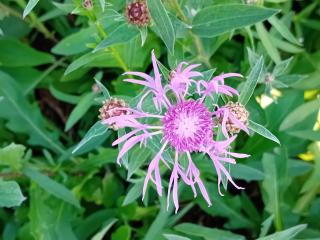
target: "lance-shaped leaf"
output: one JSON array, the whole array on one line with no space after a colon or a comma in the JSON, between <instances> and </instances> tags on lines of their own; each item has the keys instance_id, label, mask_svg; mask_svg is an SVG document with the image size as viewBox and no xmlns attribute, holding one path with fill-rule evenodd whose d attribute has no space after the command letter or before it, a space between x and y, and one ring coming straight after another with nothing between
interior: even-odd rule
<instances>
[{"instance_id":1,"label":"lance-shaped leaf","mask_svg":"<svg viewBox=\"0 0 320 240\"><path fill-rule=\"evenodd\" d=\"M278 12L278 10L258 7L249 5L239 4L228 4L222 5L211 6L203 9L199 11L193 20L192 27L193 32L201 37L214 37L230 31L236 29L245 27L267 19L268 18Z\"/></svg>"},{"instance_id":2,"label":"lance-shaped leaf","mask_svg":"<svg viewBox=\"0 0 320 240\"><path fill-rule=\"evenodd\" d=\"M277 137L273 135L270 131L263 126L251 120L249 120L249 124L248 128L258 134L279 144L280 144L280 142Z\"/></svg>"},{"instance_id":3,"label":"lance-shaped leaf","mask_svg":"<svg viewBox=\"0 0 320 240\"><path fill-rule=\"evenodd\" d=\"M37 4L39 1L40 0L29 0L26 7L23 12L23 18L25 18L32 10Z\"/></svg>"}]
</instances>

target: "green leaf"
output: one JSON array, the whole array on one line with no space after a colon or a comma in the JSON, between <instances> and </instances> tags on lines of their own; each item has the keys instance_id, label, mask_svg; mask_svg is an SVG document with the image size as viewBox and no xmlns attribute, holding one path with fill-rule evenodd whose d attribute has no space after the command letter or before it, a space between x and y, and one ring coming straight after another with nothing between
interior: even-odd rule
<instances>
[{"instance_id":1,"label":"green leaf","mask_svg":"<svg viewBox=\"0 0 320 240\"><path fill-rule=\"evenodd\" d=\"M278 10L258 7L249 5L239 4L227 4L225 5L221 5L211 6L203 9L199 11L196 15L193 20L192 27L193 32L201 37L209 37L207 38L218 36L235 29L242 28L256 23L264 20L268 18L278 12Z\"/></svg>"},{"instance_id":2,"label":"green leaf","mask_svg":"<svg viewBox=\"0 0 320 240\"><path fill-rule=\"evenodd\" d=\"M274 155L267 153L264 154L262 160L265 177L264 182L263 180L262 186L265 191L264 200L266 207L267 213L274 214L275 218L274 220L275 226L277 230L282 230L282 217L281 206L286 188L287 188L290 180L287 173L288 171L288 159L286 151L284 148L281 148L281 152L280 155Z\"/></svg>"},{"instance_id":3,"label":"green leaf","mask_svg":"<svg viewBox=\"0 0 320 240\"><path fill-rule=\"evenodd\" d=\"M105 223L103 228L90 239L93 240L101 240L105 237L104 236L114 224L115 223L117 222L117 219L113 218L110 219L105 222Z\"/></svg>"},{"instance_id":4,"label":"green leaf","mask_svg":"<svg viewBox=\"0 0 320 240\"><path fill-rule=\"evenodd\" d=\"M271 16L268 20L271 24L281 35L284 38L290 42L297 45L301 45L301 43L297 40L284 23L275 16Z\"/></svg>"},{"instance_id":5,"label":"green leaf","mask_svg":"<svg viewBox=\"0 0 320 240\"><path fill-rule=\"evenodd\" d=\"M106 3L105 0L99 0L100 5L102 10L102 12L104 12Z\"/></svg>"},{"instance_id":6,"label":"green leaf","mask_svg":"<svg viewBox=\"0 0 320 240\"><path fill-rule=\"evenodd\" d=\"M127 193L122 205L125 206L133 202L137 199L142 195L142 190L144 181L142 180L133 184L133 185Z\"/></svg>"},{"instance_id":7,"label":"green leaf","mask_svg":"<svg viewBox=\"0 0 320 240\"><path fill-rule=\"evenodd\" d=\"M72 193L72 192L63 185L55 181L48 177L48 176L44 175L36 170L29 167L25 167L22 171L23 173L36 183L42 188L49 193L60 199L77 207L77 208L81 208L79 202Z\"/></svg>"},{"instance_id":8,"label":"green leaf","mask_svg":"<svg viewBox=\"0 0 320 240\"><path fill-rule=\"evenodd\" d=\"M161 0L148 0L148 7L153 21L156 28L156 32L158 33L165 44L170 53L173 54L174 51L175 35L174 29L172 23L164 6Z\"/></svg>"},{"instance_id":9,"label":"green leaf","mask_svg":"<svg viewBox=\"0 0 320 240\"><path fill-rule=\"evenodd\" d=\"M20 206L21 204L26 198L23 196L19 186L15 181L2 181L0 178L0 207L13 207Z\"/></svg>"},{"instance_id":10,"label":"green leaf","mask_svg":"<svg viewBox=\"0 0 320 240\"><path fill-rule=\"evenodd\" d=\"M259 238L256 240L287 240L294 239L295 236L306 228L307 226L306 224L303 224L292 227L283 231L277 232L271 235L264 237Z\"/></svg>"},{"instance_id":11,"label":"green leaf","mask_svg":"<svg viewBox=\"0 0 320 240\"><path fill-rule=\"evenodd\" d=\"M299 123L300 123L306 119L307 117L316 112L319 111L320 107L320 98L314 100L303 104L296 108L295 110L288 114L281 124L279 129L282 131L286 130L287 129L292 128Z\"/></svg>"},{"instance_id":12,"label":"green leaf","mask_svg":"<svg viewBox=\"0 0 320 240\"><path fill-rule=\"evenodd\" d=\"M76 70L102 57L111 55L111 53L103 51L94 53L90 52L83 55L75 60L69 65L65 71L64 75L67 75Z\"/></svg>"},{"instance_id":13,"label":"green leaf","mask_svg":"<svg viewBox=\"0 0 320 240\"><path fill-rule=\"evenodd\" d=\"M94 52L96 52L102 49L104 49L110 46L117 44L125 43L136 37L140 33L138 29L134 26L129 25L125 23L121 25L108 35L105 39L100 42L94 50Z\"/></svg>"},{"instance_id":14,"label":"green leaf","mask_svg":"<svg viewBox=\"0 0 320 240\"><path fill-rule=\"evenodd\" d=\"M105 141L106 139L110 134L108 134L108 127L105 125L100 122L102 121L97 121L88 131L81 141L80 142L74 149L71 154L77 154L81 151L82 152L86 152L89 148L90 150L97 147L101 145L101 143Z\"/></svg>"},{"instance_id":15,"label":"green leaf","mask_svg":"<svg viewBox=\"0 0 320 240\"><path fill-rule=\"evenodd\" d=\"M16 67L25 66L36 66L40 65L54 62L54 57L49 54L38 51L22 43L15 39L9 38L0 38L0 66Z\"/></svg>"},{"instance_id":16,"label":"green leaf","mask_svg":"<svg viewBox=\"0 0 320 240\"><path fill-rule=\"evenodd\" d=\"M269 35L269 34L266 29L262 23L257 23L256 25L256 29L259 37L266 51L274 62L277 64L281 62L281 59L279 51L277 49L272 42L271 38Z\"/></svg>"},{"instance_id":17,"label":"green leaf","mask_svg":"<svg viewBox=\"0 0 320 240\"><path fill-rule=\"evenodd\" d=\"M26 7L25 8L23 12L23 18L24 18L29 14L39 1L40 0L29 0Z\"/></svg>"},{"instance_id":18,"label":"green leaf","mask_svg":"<svg viewBox=\"0 0 320 240\"><path fill-rule=\"evenodd\" d=\"M91 27L83 29L77 32L72 34L61 40L58 44L53 47L51 51L56 54L67 56L84 52L88 50L88 47L85 45L87 44L95 41L96 28L92 25Z\"/></svg>"},{"instance_id":19,"label":"green leaf","mask_svg":"<svg viewBox=\"0 0 320 240\"><path fill-rule=\"evenodd\" d=\"M189 238L185 237L174 234L163 234L164 237L168 240L192 240Z\"/></svg>"},{"instance_id":20,"label":"green leaf","mask_svg":"<svg viewBox=\"0 0 320 240\"><path fill-rule=\"evenodd\" d=\"M259 238L266 236L271 227L272 224L274 219L274 215L271 215L271 216L267 218L263 223L262 221L260 233L259 237L261 237Z\"/></svg>"},{"instance_id":21,"label":"green leaf","mask_svg":"<svg viewBox=\"0 0 320 240\"><path fill-rule=\"evenodd\" d=\"M243 236L235 234L229 231L213 228L204 227L199 225L188 223L183 223L178 225L174 228L174 229L185 234L193 236L202 237L206 240L217 240L215 239L224 240L242 240L246 239Z\"/></svg>"},{"instance_id":22,"label":"green leaf","mask_svg":"<svg viewBox=\"0 0 320 240\"><path fill-rule=\"evenodd\" d=\"M50 85L49 88L51 94L56 98L61 101L72 104L77 104L80 100L80 96L76 96L74 95L68 94L57 89L52 85Z\"/></svg>"},{"instance_id":23,"label":"green leaf","mask_svg":"<svg viewBox=\"0 0 320 240\"><path fill-rule=\"evenodd\" d=\"M110 99L111 97L109 92L107 88L96 78L95 77L95 81L97 85L98 85L100 90L101 90L105 100Z\"/></svg>"},{"instance_id":24,"label":"green leaf","mask_svg":"<svg viewBox=\"0 0 320 240\"><path fill-rule=\"evenodd\" d=\"M280 144L280 142L277 137L273 135L270 131L263 126L251 120L249 120L249 124L248 128L258 134L279 144Z\"/></svg>"},{"instance_id":25,"label":"green leaf","mask_svg":"<svg viewBox=\"0 0 320 240\"><path fill-rule=\"evenodd\" d=\"M296 131L287 131L286 133L292 136L298 137L299 138L308 140L313 141L320 141L320 131L306 130L298 130Z\"/></svg>"},{"instance_id":26,"label":"green leaf","mask_svg":"<svg viewBox=\"0 0 320 240\"><path fill-rule=\"evenodd\" d=\"M1 149L0 150L0 165L10 166L12 169L16 170L20 170L22 166L23 162L22 164L23 157L25 153L25 149L27 149L22 145L18 145L14 143L11 143L11 144Z\"/></svg>"},{"instance_id":27,"label":"green leaf","mask_svg":"<svg viewBox=\"0 0 320 240\"><path fill-rule=\"evenodd\" d=\"M76 106L72 111L66 123L65 130L66 131L70 130L85 114L90 108L94 103L95 94L92 92L90 92L82 97Z\"/></svg>"},{"instance_id":28,"label":"green leaf","mask_svg":"<svg viewBox=\"0 0 320 240\"><path fill-rule=\"evenodd\" d=\"M15 80L8 75L0 71L0 92L6 99L0 103L0 118L4 118L8 120L7 127L17 133L24 133L29 135L30 137L28 141L30 144L43 146L48 148L58 153L64 153L65 151L60 145L56 134L51 132L46 129L46 123L41 114L39 109L35 106L30 104L26 99L22 97L23 94Z\"/></svg>"},{"instance_id":29,"label":"green leaf","mask_svg":"<svg viewBox=\"0 0 320 240\"><path fill-rule=\"evenodd\" d=\"M111 236L111 240L130 240L131 233L131 229L130 226L126 225L119 227Z\"/></svg>"},{"instance_id":30,"label":"green leaf","mask_svg":"<svg viewBox=\"0 0 320 240\"><path fill-rule=\"evenodd\" d=\"M242 89L238 100L241 104L246 105L250 99L253 93L256 86L260 79L263 75L264 63L263 57L261 56L254 66L249 74L245 83Z\"/></svg>"}]
</instances>

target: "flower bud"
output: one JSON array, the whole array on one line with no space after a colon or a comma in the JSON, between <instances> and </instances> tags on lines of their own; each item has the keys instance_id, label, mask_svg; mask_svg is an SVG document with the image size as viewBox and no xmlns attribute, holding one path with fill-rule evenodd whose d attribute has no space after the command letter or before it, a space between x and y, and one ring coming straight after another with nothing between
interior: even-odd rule
<instances>
[{"instance_id":1,"label":"flower bud","mask_svg":"<svg viewBox=\"0 0 320 240\"><path fill-rule=\"evenodd\" d=\"M150 20L150 16L146 0L134 0L134 1L128 4L126 8L126 15L128 22L134 25L143 26L145 26L149 24Z\"/></svg>"},{"instance_id":2,"label":"flower bud","mask_svg":"<svg viewBox=\"0 0 320 240\"><path fill-rule=\"evenodd\" d=\"M103 105L99 110L100 113L99 118L102 120L106 120L112 117L120 116L123 115L127 115L131 113L129 110L123 109L124 108L128 108L128 105L124 100L115 98L113 98L103 101ZM108 126L108 127L114 130L118 130L119 128L116 123L114 123Z\"/></svg>"},{"instance_id":3,"label":"flower bud","mask_svg":"<svg viewBox=\"0 0 320 240\"><path fill-rule=\"evenodd\" d=\"M246 109L242 104L238 102L234 103L232 102L228 102L226 106L225 106L234 117L243 124L243 125L248 126L249 113ZM230 119L230 117L226 123L226 130L232 134L239 133L241 129L240 128L237 124L231 121Z\"/></svg>"}]
</instances>

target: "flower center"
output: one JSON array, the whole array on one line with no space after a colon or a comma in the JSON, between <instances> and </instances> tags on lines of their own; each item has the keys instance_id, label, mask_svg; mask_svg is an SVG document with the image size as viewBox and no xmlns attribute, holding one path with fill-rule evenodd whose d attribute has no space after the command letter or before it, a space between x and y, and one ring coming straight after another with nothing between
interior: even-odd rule
<instances>
[{"instance_id":1,"label":"flower center","mask_svg":"<svg viewBox=\"0 0 320 240\"><path fill-rule=\"evenodd\" d=\"M196 101L184 101L186 102L181 102L176 105L168 110L163 119L164 131L164 137L170 144L175 149L180 152L187 152L200 151L201 147L210 141L212 138L213 132L212 134L213 123L212 119L211 114L206 107L202 104Z\"/></svg>"}]
</instances>

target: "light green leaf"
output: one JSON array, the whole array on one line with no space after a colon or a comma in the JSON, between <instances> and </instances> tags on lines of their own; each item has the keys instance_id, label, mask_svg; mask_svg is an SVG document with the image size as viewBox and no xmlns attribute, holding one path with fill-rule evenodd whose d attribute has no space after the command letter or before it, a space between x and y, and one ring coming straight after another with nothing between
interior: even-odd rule
<instances>
[{"instance_id":1,"label":"light green leaf","mask_svg":"<svg viewBox=\"0 0 320 240\"><path fill-rule=\"evenodd\" d=\"M158 33L165 44L170 53L173 54L174 51L175 35L174 29L170 18L169 17L167 12L161 0L148 0L148 7L153 21L156 28L156 32Z\"/></svg>"},{"instance_id":2,"label":"light green leaf","mask_svg":"<svg viewBox=\"0 0 320 240\"><path fill-rule=\"evenodd\" d=\"M102 121L97 121L89 130L80 142L75 148L72 152L72 154L77 154L81 151L82 152L86 152L86 150L98 147L109 136L108 131L108 127L105 125L100 122Z\"/></svg>"},{"instance_id":3,"label":"light green leaf","mask_svg":"<svg viewBox=\"0 0 320 240\"><path fill-rule=\"evenodd\" d=\"M23 12L23 18L24 18L29 14L39 1L40 0L29 0L26 7Z\"/></svg>"},{"instance_id":4,"label":"light green leaf","mask_svg":"<svg viewBox=\"0 0 320 240\"><path fill-rule=\"evenodd\" d=\"M301 45L299 41L297 40L284 23L275 16L271 16L268 20L271 24L281 35L283 37L290 42L297 45Z\"/></svg>"},{"instance_id":5,"label":"light green leaf","mask_svg":"<svg viewBox=\"0 0 320 240\"><path fill-rule=\"evenodd\" d=\"M249 124L248 128L256 133L279 144L280 144L280 142L277 137L273 135L270 131L263 126L251 120L249 120Z\"/></svg>"},{"instance_id":6,"label":"light green leaf","mask_svg":"<svg viewBox=\"0 0 320 240\"><path fill-rule=\"evenodd\" d=\"M119 227L111 236L111 240L130 240L131 233L131 229L130 226L126 225Z\"/></svg>"},{"instance_id":7,"label":"light green leaf","mask_svg":"<svg viewBox=\"0 0 320 240\"><path fill-rule=\"evenodd\" d=\"M300 123L304 120L310 115L315 112L319 111L320 107L320 98L314 100L303 104L298 107L293 111L287 115L287 116L283 121L280 126L280 130L283 131L290 128L294 127L296 124Z\"/></svg>"},{"instance_id":8,"label":"light green leaf","mask_svg":"<svg viewBox=\"0 0 320 240\"><path fill-rule=\"evenodd\" d=\"M274 219L274 215L271 215L271 216L267 218L263 223L262 221L260 233L259 237L261 237L259 238L266 236L271 227L272 224Z\"/></svg>"},{"instance_id":9,"label":"light green leaf","mask_svg":"<svg viewBox=\"0 0 320 240\"><path fill-rule=\"evenodd\" d=\"M15 170L20 170L22 166L23 163L22 162L25 151L26 148L22 145L11 143L11 144L1 149L0 150L0 165L2 165L9 166Z\"/></svg>"},{"instance_id":10,"label":"light green leaf","mask_svg":"<svg viewBox=\"0 0 320 240\"><path fill-rule=\"evenodd\" d=\"M163 234L164 237L169 240L192 240L189 238L185 237L174 234Z\"/></svg>"},{"instance_id":11,"label":"light green leaf","mask_svg":"<svg viewBox=\"0 0 320 240\"><path fill-rule=\"evenodd\" d=\"M104 49L110 46L117 44L125 43L136 37L140 33L138 29L134 26L129 25L126 23L125 23L121 25L108 35L105 39L100 42L94 50L94 52L96 52L102 49Z\"/></svg>"},{"instance_id":12,"label":"light green leaf","mask_svg":"<svg viewBox=\"0 0 320 240\"><path fill-rule=\"evenodd\" d=\"M274 62L277 64L281 62L281 59L279 51L274 46L268 32L265 27L262 23L257 23L256 26L257 33L266 51Z\"/></svg>"},{"instance_id":13,"label":"light green leaf","mask_svg":"<svg viewBox=\"0 0 320 240\"><path fill-rule=\"evenodd\" d=\"M36 66L40 65L54 62L54 57L49 54L42 52L36 50L26 45L15 39L6 37L4 38L0 38L0 66L16 67L29 66Z\"/></svg>"},{"instance_id":14,"label":"light green leaf","mask_svg":"<svg viewBox=\"0 0 320 240\"><path fill-rule=\"evenodd\" d=\"M94 53L90 52L85 54L78 58L69 65L66 70L64 74L65 75L67 75L76 70L94 61L97 59L98 59L105 56L109 56L112 54L109 52L102 51L100 52L96 52Z\"/></svg>"},{"instance_id":15,"label":"light green leaf","mask_svg":"<svg viewBox=\"0 0 320 240\"><path fill-rule=\"evenodd\" d=\"M99 0L102 11L103 12L104 12L106 3L105 0Z\"/></svg>"},{"instance_id":16,"label":"light green leaf","mask_svg":"<svg viewBox=\"0 0 320 240\"><path fill-rule=\"evenodd\" d=\"M122 205L125 206L133 202L137 199L142 195L142 190L144 181L142 180L133 184L133 185L128 192L124 200Z\"/></svg>"},{"instance_id":17,"label":"light green leaf","mask_svg":"<svg viewBox=\"0 0 320 240\"><path fill-rule=\"evenodd\" d=\"M298 130L296 131L287 131L286 133L292 136L298 137L299 138L308 140L313 141L320 141L320 131L306 130Z\"/></svg>"},{"instance_id":18,"label":"light green leaf","mask_svg":"<svg viewBox=\"0 0 320 240\"><path fill-rule=\"evenodd\" d=\"M82 97L79 102L76 106L72 111L66 123L65 130L66 131L70 130L84 115L90 108L94 103L95 94L92 92L90 92Z\"/></svg>"},{"instance_id":19,"label":"light green leaf","mask_svg":"<svg viewBox=\"0 0 320 240\"><path fill-rule=\"evenodd\" d=\"M92 240L101 240L105 237L104 236L108 231L118 220L114 218L110 218L112 219L107 220L105 223L103 228L90 239Z\"/></svg>"},{"instance_id":20,"label":"light green leaf","mask_svg":"<svg viewBox=\"0 0 320 240\"><path fill-rule=\"evenodd\" d=\"M4 96L5 100L0 103L0 118L8 119L7 127L17 133L24 133L29 135L30 137L28 141L31 144L43 146L48 148L58 153L64 153L65 151L60 145L57 136L51 132L46 129L46 123L41 115L40 110L35 106L30 104L26 99L22 97L23 94L15 80L8 75L0 71L0 94Z\"/></svg>"},{"instance_id":21,"label":"light green leaf","mask_svg":"<svg viewBox=\"0 0 320 240\"><path fill-rule=\"evenodd\" d=\"M214 228L202 227L204 226L188 223L183 223L178 225L174 228L174 229L185 234L193 236L202 237L206 240L217 240L215 239L224 240L242 240L246 239L243 236L235 234L229 231Z\"/></svg>"},{"instance_id":22,"label":"light green leaf","mask_svg":"<svg viewBox=\"0 0 320 240\"><path fill-rule=\"evenodd\" d=\"M26 198L23 196L19 186L15 181L2 181L0 178L0 207L13 207L20 206L21 204Z\"/></svg>"},{"instance_id":23,"label":"light green leaf","mask_svg":"<svg viewBox=\"0 0 320 240\"><path fill-rule=\"evenodd\" d=\"M107 88L96 78L95 77L95 81L97 85L98 85L100 90L101 90L105 100L110 99L111 97L109 92Z\"/></svg>"},{"instance_id":24,"label":"light green leaf","mask_svg":"<svg viewBox=\"0 0 320 240\"><path fill-rule=\"evenodd\" d=\"M72 104L77 104L80 100L81 97L80 96L76 96L74 95L68 94L57 89L52 85L50 85L49 88L51 94L56 98L61 101L66 102Z\"/></svg>"},{"instance_id":25,"label":"light green leaf","mask_svg":"<svg viewBox=\"0 0 320 240\"><path fill-rule=\"evenodd\" d=\"M58 44L53 47L51 51L56 54L67 56L84 52L89 48L85 45L87 44L95 41L94 35L96 34L96 29L93 25L91 27L83 29L66 37L59 42Z\"/></svg>"},{"instance_id":26,"label":"light green leaf","mask_svg":"<svg viewBox=\"0 0 320 240\"><path fill-rule=\"evenodd\" d=\"M294 239L295 236L306 228L307 226L306 224L302 224L279 232L277 232L271 235L264 237L259 238L256 240L289 240Z\"/></svg>"},{"instance_id":27,"label":"light green leaf","mask_svg":"<svg viewBox=\"0 0 320 240\"><path fill-rule=\"evenodd\" d=\"M242 89L238 100L241 104L246 105L250 99L253 93L256 86L263 74L264 64L264 60L262 56L261 56L252 69L248 76L246 81Z\"/></svg>"},{"instance_id":28,"label":"light green leaf","mask_svg":"<svg viewBox=\"0 0 320 240\"><path fill-rule=\"evenodd\" d=\"M211 6L203 9L199 11L196 15L193 20L192 27L193 32L201 37L214 37L233 30L251 25L264 20L268 18L278 12L278 10L258 7L249 5L239 4L228 4L222 5Z\"/></svg>"},{"instance_id":29,"label":"light green leaf","mask_svg":"<svg viewBox=\"0 0 320 240\"><path fill-rule=\"evenodd\" d=\"M79 202L72 193L72 192L63 185L53 180L47 176L30 167L25 167L22 171L23 173L36 183L47 192L62 200L75 206L80 209L80 205Z\"/></svg>"},{"instance_id":30,"label":"light green leaf","mask_svg":"<svg viewBox=\"0 0 320 240\"><path fill-rule=\"evenodd\" d=\"M288 157L285 148L281 148L281 152L280 155L276 155L265 153L262 160L265 177L264 182L263 180L262 186L266 194L262 196L266 206L266 211L271 214L274 214L274 223L277 230L282 230L282 215L281 206L283 199L285 190L286 190L291 179L288 178Z\"/></svg>"}]
</instances>

